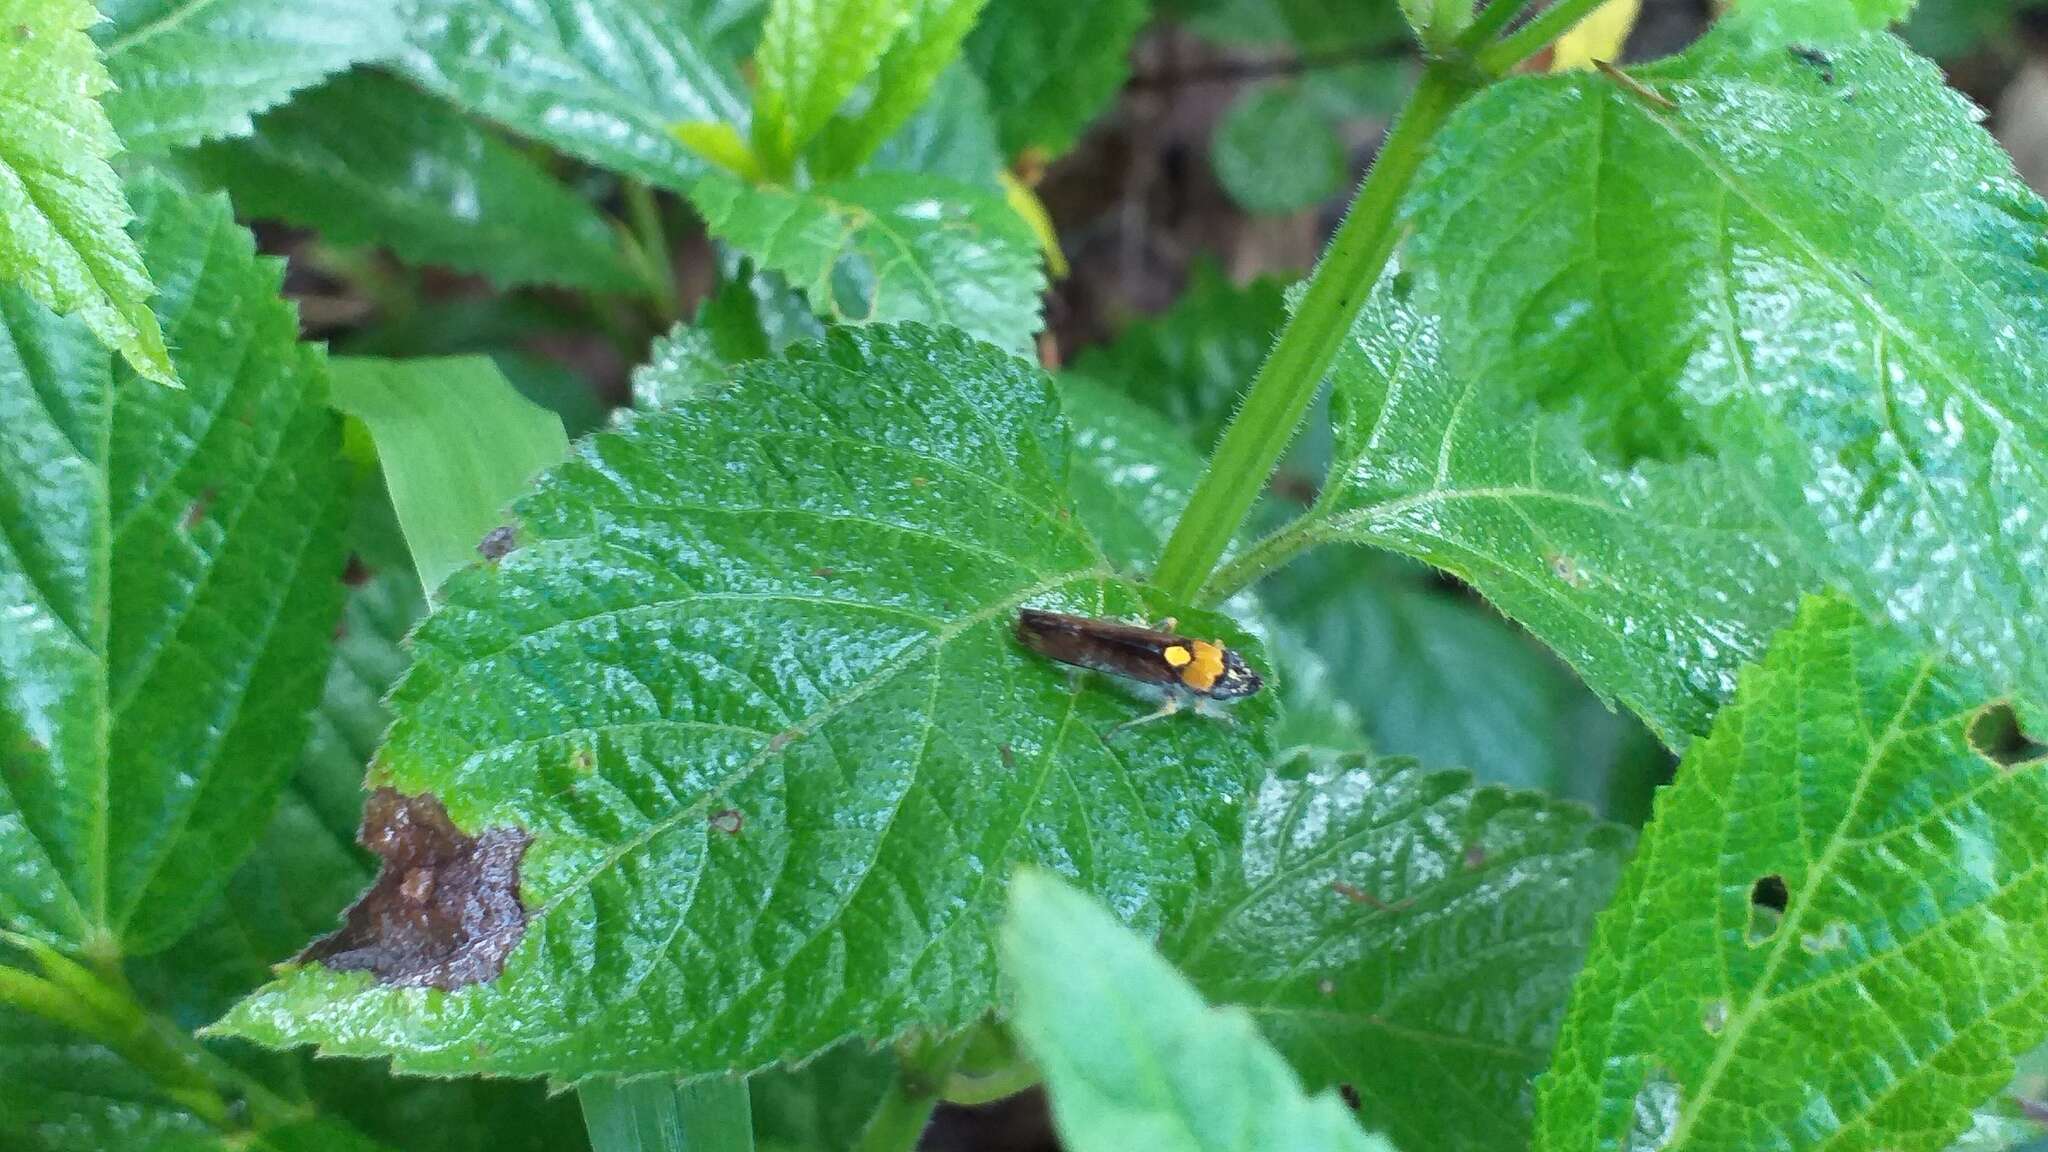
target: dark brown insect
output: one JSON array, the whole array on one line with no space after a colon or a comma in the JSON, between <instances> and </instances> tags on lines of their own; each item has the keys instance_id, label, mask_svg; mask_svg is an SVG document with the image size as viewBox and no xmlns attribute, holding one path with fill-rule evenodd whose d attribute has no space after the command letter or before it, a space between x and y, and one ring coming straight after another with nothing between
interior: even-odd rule
<instances>
[{"instance_id":1,"label":"dark brown insect","mask_svg":"<svg viewBox=\"0 0 2048 1152\"><path fill-rule=\"evenodd\" d=\"M1104 619L1028 609L1021 610L1016 628L1019 641L1033 651L1059 662L1165 688L1167 695L1159 711L1115 726L1104 738L1131 726L1175 714L1185 697L1201 700L1230 700L1252 695L1262 687L1262 679L1234 652L1217 642L1182 637L1171 630L1176 623L1169 619L1160 630Z\"/></svg>"}]
</instances>

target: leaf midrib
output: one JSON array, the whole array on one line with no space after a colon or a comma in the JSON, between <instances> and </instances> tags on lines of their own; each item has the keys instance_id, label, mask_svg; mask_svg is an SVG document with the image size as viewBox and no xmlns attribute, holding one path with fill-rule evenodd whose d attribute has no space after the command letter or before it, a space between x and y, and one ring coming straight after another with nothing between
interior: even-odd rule
<instances>
[{"instance_id":1,"label":"leaf midrib","mask_svg":"<svg viewBox=\"0 0 2048 1152\"><path fill-rule=\"evenodd\" d=\"M897 677L933 651L939 651L965 631L1019 608L1031 599L1080 580L1114 578L1114 572L1092 566L1052 576L933 631L844 693L786 728L791 738L773 749L764 746L695 801L665 818L648 824L638 834L612 848L596 865L573 879L532 914L531 921L544 919L566 900L578 894L599 877L658 836L698 816L752 776L760 767L799 741L810 736L836 716Z\"/></svg>"},{"instance_id":2,"label":"leaf midrib","mask_svg":"<svg viewBox=\"0 0 2048 1152\"><path fill-rule=\"evenodd\" d=\"M1936 657L1923 657L1909 686L1883 732L1873 741L1858 770L1857 779L1841 817L1816 858L1807 866L1805 882L1787 904L1792 911L1780 922L1763 968L1739 1011L1729 1020L1714 1056L1664 1145L1681 1150L1719 1082L1733 1064L1747 1031L1773 1002L1773 980L1801 936L1800 930L1819 892L1853 839L1845 834L1854 825L1879 764L1904 731L1904 721L1938 665Z\"/></svg>"}]
</instances>

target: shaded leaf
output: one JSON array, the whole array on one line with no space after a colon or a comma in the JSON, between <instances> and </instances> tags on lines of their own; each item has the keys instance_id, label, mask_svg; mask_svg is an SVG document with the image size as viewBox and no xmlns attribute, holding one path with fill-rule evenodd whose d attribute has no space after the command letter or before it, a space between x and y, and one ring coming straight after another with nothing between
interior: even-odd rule
<instances>
[{"instance_id":1,"label":"shaded leaf","mask_svg":"<svg viewBox=\"0 0 2048 1152\"><path fill-rule=\"evenodd\" d=\"M1195 263L1188 283L1172 307L1160 315L1132 322L1112 343L1085 350L1072 364L1073 371L1109 383L1165 415L1203 451L1213 445L1271 347L1288 314L1282 284L1263 278L1241 287L1232 284L1216 262L1205 260Z\"/></svg>"},{"instance_id":2,"label":"shaded leaf","mask_svg":"<svg viewBox=\"0 0 2048 1152\"><path fill-rule=\"evenodd\" d=\"M1088 3L1044 3L1039 0L990 0L965 44L965 55L986 85L1004 149L1013 156L1033 151L1048 159L1065 153L1113 98L1128 74L1127 55L1137 32L1149 16L1146 0L1100 0Z\"/></svg>"},{"instance_id":3,"label":"shaded leaf","mask_svg":"<svg viewBox=\"0 0 2048 1152\"><path fill-rule=\"evenodd\" d=\"M409 38L398 60L412 78L464 108L591 163L682 192L705 166L670 133L672 125L694 121L745 122L745 108L723 38L743 13L712 5L682 7L663 0L611 0L601 5L575 0L404 0Z\"/></svg>"},{"instance_id":4,"label":"shaded leaf","mask_svg":"<svg viewBox=\"0 0 2048 1152\"><path fill-rule=\"evenodd\" d=\"M1349 174L1349 161L1335 121L1293 85L1277 84L1246 88L1237 95L1217 125L1211 147L1211 160L1222 186L1239 206L1254 215L1291 213L1314 206L1340 192Z\"/></svg>"},{"instance_id":5,"label":"shaded leaf","mask_svg":"<svg viewBox=\"0 0 2048 1152\"><path fill-rule=\"evenodd\" d=\"M1852 606L1834 600L1809 602L1759 665L1745 670L1734 700L1682 763L1677 784L1665 791L1613 907L1602 916L1589 965L1575 990L1554 1067L1539 1087L1541 1149L1643 1146L1682 1150L1767 1145L1784 1148L1938 1150L1970 1124L1970 1110L2011 1078L2014 1059L2048 1035L2048 889L2039 824L2048 796L2048 761L2003 766L1973 749L1970 729L1987 700L1969 675L1920 656L1896 633L1870 626Z\"/></svg>"},{"instance_id":6,"label":"shaded leaf","mask_svg":"<svg viewBox=\"0 0 2048 1152\"><path fill-rule=\"evenodd\" d=\"M1541 1071L1598 913L1619 876L1626 836L1575 805L1474 784L1461 772L1427 772L1410 761L1347 756L1296 779L1269 778L1251 806L1244 855L1203 896L1192 920L1160 946L1208 999L1241 1005L1312 1088L1348 1083L1361 1098L1360 1116L1404 1147L1481 1150L1527 1146L1533 1098L1530 1081Z\"/></svg>"},{"instance_id":7,"label":"shaded leaf","mask_svg":"<svg viewBox=\"0 0 2048 1152\"><path fill-rule=\"evenodd\" d=\"M326 239L340 244L384 246L404 260L481 274L500 287L543 282L596 291L631 291L638 283L621 255L613 229L594 209L527 157L439 101L380 73L363 72L342 76L263 117L251 138L201 148L195 156L200 172L230 191L241 216L277 218L315 229Z\"/></svg>"},{"instance_id":8,"label":"shaded leaf","mask_svg":"<svg viewBox=\"0 0 2048 1152\"><path fill-rule=\"evenodd\" d=\"M695 398L714 394L739 364L771 355L774 350L751 287L742 280L727 279L701 303L695 321L679 324L653 345L648 362L633 371L632 382L635 406L649 410L681 406Z\"/></svg>"},{"instance_id":9,"label":"shaded leaf","mask_svg":"<svg viewBox=\"0 0 2048 1152\"><path fill-rule=\"evenodd\" d=\"M434 792L463 830L516 826L534 835L520 872L528 928L499 978L452 991L380 988L366 975L302 968L236 1007L225 1028L268 1043L320 1043L328 1052L393 1053L402 1068L583 1077L597 1073L749 1069L823 1050L842 1039L963 1026L991 1006L998 881L1016 861L1056 862L1140 923L1165 924L1185 909L1197 878L1236 841L1239 803L1264 763L1265 697L1242 702L1235 727L1186 716L1110 746L1098 734L1145 707L1119 684L1070 677L1015 644L1014 615L1026 603L1140 620L1176 609L1119 580L1068 511L1066 433L1045 378L1034 367L952 333L874 326L745 366L717 396L596 437L518 506L522 547L495 566L458 573L414 641L415 665L394 696L397 721L378 759L377 782L407 794ZM1240 642L1224 620L1183 610L1191 628Z\"/></svg>"},{"instance_id":10,"label":"shaded leaf","mask_svg":"<svg viewBox=\"0 0 2048 1152\"><path fill-rule=\"evenodd\" d=\"M878 172L799 190L751 186L719 174L698 180L690 196L712 235L799 287L818 314L844 324L914 321L952 326L1000 346L1021 351L1040 327L1044 281L1035 240L1028 227L995 193L928 176Z\"/></svg>"},{"instance_id":11,"label":"shaded leaf","mask_svg":"<svg viewBox=\"0 0 2048 1152\"><path fill-rule=\"evenodd\" d=\"M1003 931L1003 967L1015 995L1014 1028L1044 1075L1063 1145L1078 1152L1292 1149L1373 1152L1390 1146L1360 1130L1334 1091L1308 1097L1279 1055L1260 1038L1249 1018L1237 1009L1210 1009L1193 986L1098 902L1042 873L1025 869L1011 882L1011 911Z\"/></svg>"},{"instance_id":12,"label":"shaded leaf","mask_svg":"<svg viewBox=\"0 0 2048 1152\"><path fill-rule=\"evenodd\" d=\"M1431 767L1468 767L1490 782L1562 793L1581 780L1605 775L1576 739L1582 706L1600 707L1562 664L1517 628L1465 594L1444 588L1415 566L1353 548L1332 546L1287 567L1259 585L1260 600L1341 674L1335 690L1354 709L1375 752L1415 757Z\"/></svg>"},{"instance_id":13,"label":"shaded leaf","mask_svg":"<svg viewBox=\"0 0 2048 1152\"><path fill-rule=\"evenodd\" d=\"M116 88L105 99L106 112L129 148L159 152L216 138L247 135L252 129L251 117L288 100L292 94L350 66L386 57L399 47L403 33L397 0L100 0L99 8L108 21L94 30Z\"/></svg>"},{"instance_id":14,"label":"shaded leaf","mask_svg":"<svg viewBox=\"0 0 2048 1152\"><path fill-rule=\"evenodd\" d=\"M33 299L61 313L77 315L103 341L119 351L135 370L156 381L174 384L176 377L158 320L148 304L154 287L136 245L125 230L132 213L109 161L120 145L96 98L107 91L111 82L84 30L99 19L86 0L0 0L0 108L6 109L7 132L0 134L0 284L24 284Z\"/></svg>"},{"instance_id":15,"label":"shaded leaf","mask_svg":"<svg viewBox=\"0 0 2048 1152\"><path fill-rule=\"evenodd\" d=\"M516 392L488 357L387 360L347 357L332 361L334 406L368 426L396 513L423 587L432 592L454 571L496 550L485 539L504 524L503 510L541 471L567 456L568 442L559 418ZM505 548L516 546L516 539L502 541Z\"/></svg>"},{"instance_id":16,"label":"shaded leaf","mask_svg":"<svg viewBox=\"0 0 2048 1152\"><path fill-rule=\"evenodd\" d=\"M928 173L966 184L993 188L1004 165L985 91L978 77L962 63L946 69L933 84L929 99L876 148L867 163L868 170Z\"/></svg>"},{"instance_id":17,"label":"shaded leaf","mask_svg":"<svg viewBox=\"0 0 2048 1152\"><path fill-rule=\"evenodd\" d=\"M134 187L142 252L163 288L154 304L175 347L185 390L167 390L118 372L80 325L54 317L16 292L0 290L0 497L11 540L0 569L8 628L0 642L0 768L7 782L0 815L0 916L45 939L107 955L165 947L202 913L260 831L303 743L340 597L341 461L319 353L296 342L296 317L277 297L279 266L255 257L249 235L233 225L224 199L188 200L153 180Z\"/></svg>"}]
</instances>

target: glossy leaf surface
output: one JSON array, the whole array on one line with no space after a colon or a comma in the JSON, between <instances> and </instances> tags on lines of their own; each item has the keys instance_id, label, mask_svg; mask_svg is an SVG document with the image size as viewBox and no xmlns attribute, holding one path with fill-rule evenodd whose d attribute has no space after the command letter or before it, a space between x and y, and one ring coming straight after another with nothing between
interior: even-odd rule
<instances>
[{"instance_id":1,"label":"glossy leaf surface","mask_svg":"<svg viewBox=\"0 0 2048 1152\"><path fill-rule=\"evenodd\" d=\"M100 0L99 9L108 20L94 29L116 87L105 100L107 111L125 143L136 150L160 152L210 139L247 135L252 129L252 117L289 99L293 93L356 64L385 58L400 46L402 34L398 0Z\"/></svg>"},{"instance_id":2,"label":"glossy leaf surface","mask_svg":"<svg viewBox=\"0 0 2048 1152\"><path fill-rule=\"evenodd\" d=\"M754 57L756 76L753 131L756 148L776 172L785 169L803 146L824 129L855 89L874 72L911 15L912 0L772 0L764 25L762 39Z\"/></svg>"},{"instance_id":3,"label":"glossy leaf surface","mask_svg":"<svg viewBox=\"0 0 2048 1152\"><path fill-rule=\"evenodd\" d=\"M1580 808L1528 793L1475 787L1464 772L1427 772L1411 761L1347 756L1293 779L1287 771L1265 782L1251 807L1244 855L1204 895L1189 925L1163 942L1162 949L1212 1001L1240 1005L1312 1088L1348 1084L1359 1094L1361 1117L1403 1146L1477 1150L1527 1146L1533 1099L1530 1082L1545 1065L1567 993L1620 869L1626 837Z\"/></svg>"},{"instance_id":4,"label":"glossy leaf surface","mask_svg":"<svg viewBox=\"0 0 2048 1152\"><path fill-rule=\"evenodd\" d=\"M851 329L745 368L718 394L597 437L518 506L521 547L491 568L468 569L445 585L446 603L419 631L376 780L406 793L433 790L466 831L517 826L534 836L518 876L528 921L499 978L454 989L380 988L369 975L303 968L236 1007L227 1028L270 1043L319 1043L332 1052L393 1053L403 1069L555 1074L746 1069L823 1050L843 1038L963 1025L991 1005L1000 879L1020 861L1059 866L1140 924L1164 925L1185 912L1196 878L1235 845L1242 802L1263 767L1267 697L1242 701L1230 728L1185 715L1105 746L1099 734L1147 705L1101 677L1076 680L1015 644L1014 615L1026 603L1140 620L1170 609L1118 578L1067 508L1067 433L1045 378L1028 364L957 336L916 327ZM1179 612L1192 628L1243 643L1221 620Z\"/></svg>"},{"instance_id":5,"label":"glossy leaf surface","mask_svg":"<svg viewBox=\"0 0 2048 1152\"><path fill-rule=\"evenodd\" d=\"M1519 81L1486 93L1458 114L1410 205L1416 238L1407 257L1419 309L1439 315L1450 374L1576 412L1609 456L1718 455L1726 485L1764 511L1777 562L1811 567L1802 587L1843 586L1866 607L1964 659L1998 688L2048 696L2048 650L2021 623L2047 615L2048 555L2037 522L2048 496L2048 211L1937 70L1885 34L1791 44L1766 5L1724 24L1684 57L1636 74L1674 106L1667 109L1595 74Z\"/></svg>"},{"instance_id":6,"label":"glossy leaf surface","mask_svg":"<svg viewBox=\"0 0 2048 1152\"><path fill-rule=\"evenodd\" d=\"M1027 225L993 192L931 177L881 172L799 190L751 186L719 174L698 181L690 196L711 234L797 286L820 316L851 324L913 321L954 326L997 345L1021 351L1041 325L1040 300L1044 285L1037 244Z\"/></svg>"},{"instance_id":7,"label":"glossy leaf surface","mask_svg":"<svg viewBox=\"0 0 2048 1152\"><path fill-rule=\"evenodd\" d=\"M745 122L746 112L731 60L722 44L733 16L719 8L686 8L661 0L610 0L602 5L575 0L404 0L408 41L398 60L411 77L466 109L593 164L683 192L704 164L670 133L674 124L697 121Z\"/></svg>"},{"instance_id":8,"label":"glossy leaf surface","mask_svg":"<svg viewBox=\"0 0 2048 1152\"><path fill-rule=\"evenodd\" d=\"M2048 891L2039 816L2048 800L2048 760L2003 764L1973 748L1972 730L1988 700L1970 681L1840 601L1810 601L1760 664L1744 671L1736 697L1682 764L1676 785L1665 791L1613 907L1603 915L1586 972L1575 990L1555 1064L1540 1086L1539 1149L1628 1147L1939 1150L1971 1123L1970 1110L2009 1081L2014 1059L2048 1034Z\"/></svg>"},{"instance_id":9,"label":"glossy leaf surface","mask_svg":"<svg viewBox=\"0 0 2048 1152\"><path fill-rule=\"evenodd\" d=\"M164 947L194 921L256 838L300 751L339 601L341 461L319 353L296 342L295 314L277 298L279 267L259 258L222 199L191 200L151 181L135 186L141 249L161 288L154 306L176 349L184 389L169 390L119 371L79 323L60 320L11 289L0 296L0 481L11 545L0 565L0 595L11 623L0 640L0 720L7 749L0 825L0 917L43 938L109 956Z\"/></svg>"}]
</instances>

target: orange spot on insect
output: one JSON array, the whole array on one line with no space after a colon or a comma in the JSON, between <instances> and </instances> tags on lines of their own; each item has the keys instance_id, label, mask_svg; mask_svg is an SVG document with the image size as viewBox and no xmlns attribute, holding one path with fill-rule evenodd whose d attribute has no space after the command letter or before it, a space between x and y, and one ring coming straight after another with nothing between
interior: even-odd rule
<instances>
[{"instance_id":1,"label":"orange spot on insect","mask_svg":"<svg viewBox=\"0 0 2048 1152\"><path fill-rule=\"evenodd\" d=\"M1162 656L1170 666L1177 669L1187 665L1194 659L1188 649L1181 646L1175 645L1165 649Z\"/></svg>"},{"instance_id":2,"label":"orange spot on insect","mask_svg":"<svg viewBox=\"0 0 2048 1152\"><path fill-rule=\"evenodd\" d=\"M1224 667L1223 650L1220 646L1204 641L1197 640L1192 643L1192 659L1180 671L1180 678L1187 687L1196 691L1208 691L1222 674Z\"/></svg>"}]
</instances>

